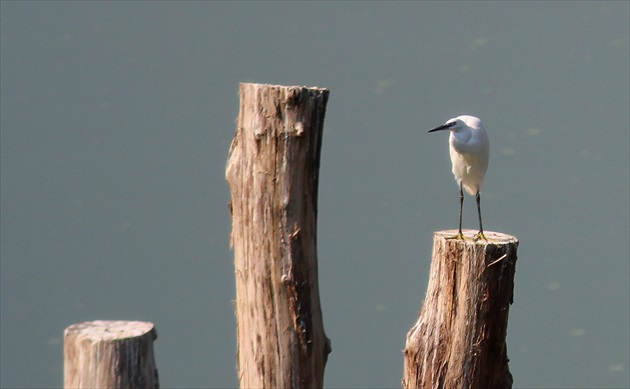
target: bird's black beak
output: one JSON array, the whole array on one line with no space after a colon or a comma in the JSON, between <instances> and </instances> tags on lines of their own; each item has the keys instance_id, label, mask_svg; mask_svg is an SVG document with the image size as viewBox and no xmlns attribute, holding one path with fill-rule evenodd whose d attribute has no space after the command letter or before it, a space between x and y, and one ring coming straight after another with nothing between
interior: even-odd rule
<instances>
[{"instance_id":1,"label":"bird's black beak","mask_svg":"<svg viewBox=\"0 0 630 389\"><path fill-rule=\"evenodd\" d=\"M452 122L450 123L444 124L437 127L428 131L428 133L444 130L447 130L454 126L456 122Z\"/></svg>"}]
</instances>

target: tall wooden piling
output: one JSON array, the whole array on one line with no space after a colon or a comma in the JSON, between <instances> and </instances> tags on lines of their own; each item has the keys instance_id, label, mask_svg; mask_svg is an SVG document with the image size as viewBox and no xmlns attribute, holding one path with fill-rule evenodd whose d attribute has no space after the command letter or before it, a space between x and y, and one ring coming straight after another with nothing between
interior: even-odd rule
<instances>
[{"instance_id":1,"label":"tall wooden piling","mask_svg":"<svg viewBox=\"0 0 630 389\"><path fill-rule=\"evenodd\" d=\"M226 169L226 177L231 193L232 232L231 241L234 252L236 285L237 351L238 376L241 388L299 388L322 387L325 362L330 351L330 344L324 333L318 286L316 245L317 197L322 132L328 93L327 89L244 83L240 85L240 108L235 135L230 148Z\"/></svg>"},{"instance_id":2,"label":"tall wooden piling","mask_svg":"<svg viewBox=\"0 0 630 389\"><path fill-rule=\"evenodd\" d=\"M74 388L159 388L158 375L154 357L153 343L157 336L153 323L129 321L93 321L71 325L64 331L64 385L65 389Z\"/></svg>"},{"instance_id":3,"label":"tall wooden piling","mask_svg":"<svg viewBox=\"0 0 630 389\"><path fill-rule=\"evenodd\" d=\"M408 333L404 353L404 374L402 382L402 388L495 389L508 389L512 387L512 376L509 370L506 341L509 308L513 300L513 290L518 241L515 237L500 233L486 232L487 240L472 240L475 231L466 231L467 240L450 239L457 231L438 231L434 235L433 249L429 281L426 294L418 320Z\"/></svg>"}]
</instances>

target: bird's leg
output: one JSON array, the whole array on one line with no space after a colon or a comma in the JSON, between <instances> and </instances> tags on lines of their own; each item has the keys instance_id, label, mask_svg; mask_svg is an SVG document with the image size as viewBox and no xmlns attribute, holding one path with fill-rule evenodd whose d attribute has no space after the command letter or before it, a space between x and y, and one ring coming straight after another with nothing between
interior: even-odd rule
<instances>
[{"instance_id":1,"label":"bird's leg","mask_svg":"<svg viewBox=\"0 0 630 389\"><path fill-rule=\"evenodd\" d=\"M463 204L464 198L462 186L462 183L460 182L459 198L460 202L459 215L459 230L458 234L463 240L462 226L462 222Z\"/></svg>"},{"instance_id":2,"label":"bird's leg","mask_svg":"<svg viewBox=\"0 0 630 389\"><path fill-rule=\"evenodd\" d=\"M460 204L459 211L459 227L458 234L454 236L449 238L450 239L456 239L463 240L465 239L462 230L462 219L463 203L464 197L462 188L462 184L460 181L459 200Z\"/></svg>"},{"instance_id":3,"label":"bird's leg","mask_svg":"<svg viewBox=\"0 0 630 389\"><path fill-rule=\"evenodd\" d=\"M476 235L475 240L477 240L482 239L488 241L483 232L482 221L480 206L480 195L479 191L477 191L476 196L476 200L478 212L479 224L479 233Z\"/></svg>"}]
</instances>

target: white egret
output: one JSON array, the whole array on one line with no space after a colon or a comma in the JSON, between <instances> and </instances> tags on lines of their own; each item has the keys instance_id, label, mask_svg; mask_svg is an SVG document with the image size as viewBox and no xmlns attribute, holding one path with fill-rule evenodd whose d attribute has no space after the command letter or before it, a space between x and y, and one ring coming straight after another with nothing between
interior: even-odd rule
<instances>
[{"instance_id":1,"label":"white egret","mask_svg":"<svg viewBox=\"0 0 630 389\"><path fill-rule=\"evenodd\" d=\"M455 118L450 119L444 124L429 131L429 133L444 130L450 131L449 144L450 156L452 164L452 172L460 190L459 234L454 238L463 239L462 227L463 189L476 198L479 222L479 232L475 238L480 239L486 239L483 231L480 204L480 190L487 170L489 159L489 140L484 127L480 119L476 117L467 115L462 115Z\"/></svg>"}]
</instances>

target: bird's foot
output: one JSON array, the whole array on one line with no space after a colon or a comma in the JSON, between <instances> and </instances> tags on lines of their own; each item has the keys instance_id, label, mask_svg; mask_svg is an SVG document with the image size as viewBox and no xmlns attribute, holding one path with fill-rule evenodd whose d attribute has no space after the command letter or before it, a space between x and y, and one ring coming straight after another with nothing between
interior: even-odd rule
<instances>
[{"instance_id":1,"label":"bird's foot","mask_svg":"<svg viewBox=\"0 0 630 389\"><path fill-rule=\"evenodd\" d=\"M447 240L465 240L465 238L462 232L460 231L457 235L446 237Z\"/></svg>"},{"instance_id":2,"label":"bird's foot","mask_svg":"<svg viewBox=\"0 0 630 389\"><path fill-rule=\"evenodd\" d=\"M479 231L474 237L474 241L482 240L489 241L483 232L484 231Z\"/></svg>"}]
</instances>

